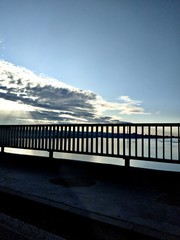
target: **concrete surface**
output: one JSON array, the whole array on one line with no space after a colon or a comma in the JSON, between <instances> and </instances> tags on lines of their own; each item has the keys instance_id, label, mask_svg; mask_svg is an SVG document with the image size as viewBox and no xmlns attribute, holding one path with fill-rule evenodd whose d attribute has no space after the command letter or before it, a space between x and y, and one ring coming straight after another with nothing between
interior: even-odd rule
<instances>
[{"instance_id":1,"label":"concrete surface","mask_svg":"<svg viewBox=\"0 0 180 240\"><path fill-rule=\"evenodd\" d=\"M15 219L2 213L0 213L0 239L3 240L37 240L35 239L42 240L64 240L64 239L60 237L50 233L42 229L36 227L32 225L19 220L20 219Z\"/></svg>"},{"instance_id":2,"label":"concrete surface","mask_svg":"<svg viewBox=\"0 0 180 240\"><path fill-rule=\"evenodd\" d=\"M40 202L44 202L57 207L109 223L127 229L153 237L157 239L167 239L169 240L180 239L180 173L174 173L137 169L133 168L129 169L108 165L95 164L79 162L59 160L59 162L52 159L48 160L43 158L32 158L24 156L16 156L13 160L11 155L4 156L0 155L0 190L9 190Z\"/></svg>"}]
</instances>

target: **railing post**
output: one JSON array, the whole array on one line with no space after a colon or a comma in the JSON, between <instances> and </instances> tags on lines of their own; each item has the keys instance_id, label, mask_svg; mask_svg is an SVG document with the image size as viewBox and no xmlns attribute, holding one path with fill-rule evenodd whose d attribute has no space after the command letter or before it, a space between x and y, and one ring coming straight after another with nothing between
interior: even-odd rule
<instances>
[{"instance_id":1,"label":"railing post","mask_svg":"<svg viewBox=\"0 0 180 240\"><path fill-rule=\"evenodd\" d=\"M125 162L125 167L128 168L130 167L130 158L128 157L126 157L124 158Z\"/></svg>"},{"instance_id":2,"label":"railing post","mask_svg":"<svg viewBox=\"0 0 180 240\"><path fill-rule=\"evenodd\" d=\"M1 152L3 155L4 151L4 146L2 146L1 148Z\"/></svg>"},{"instance_id":3,"label":"railing post","mask_svg":"<svg viewBox=\"0 0 180 240\"><path fill-rule=\"evenodd\" d=\"M49 152L49 158L53 158L53 151L51 149Z\"/></svg>"}]
</instances>

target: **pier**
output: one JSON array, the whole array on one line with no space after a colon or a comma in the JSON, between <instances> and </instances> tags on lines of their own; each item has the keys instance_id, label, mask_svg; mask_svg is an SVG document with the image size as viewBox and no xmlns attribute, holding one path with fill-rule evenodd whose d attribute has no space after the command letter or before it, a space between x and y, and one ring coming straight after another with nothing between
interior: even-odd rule
<instances>
[{"instance_id":1,"label":"pier","mask_svg":"<svg viewBox=\"0 0 180 240\"><path fill-rule=\"evenodd\" d=\"M180 172L175 172L145 169L132 167L129 163L135 159L142 161L145 157L145 161L175 163L179 164L179 134L180 124L126 124L124 125L22 125L0 126L0 208L0 235L5 240L10 236L12 240L20 239L27 240L32 239L36 240L43 239L53 240L74 239L88 239L129 240L134 239L145 240L175 240L180 239ZM53 155L55 151L75 154L92 155L121 158L125 160L125 166L121 166L83 161L60 159L55 159ZM48 157L40 157L7 153L5 148L30 149L41 150L49 152Z\"/></svg>"}]
</instances>

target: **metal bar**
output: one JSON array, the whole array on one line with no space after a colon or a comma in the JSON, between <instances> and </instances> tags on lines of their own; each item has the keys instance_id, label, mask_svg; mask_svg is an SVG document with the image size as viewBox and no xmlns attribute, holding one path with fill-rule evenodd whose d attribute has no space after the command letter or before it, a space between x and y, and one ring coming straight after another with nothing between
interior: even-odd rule
<instances>
[{"instance_id":1,"label":"metal bar","mask_svg":"<svg viewBox=\"0 0 180 240\"><path fill-rule=\"evenodd\" d=\"M52 143L51 150L54 151L55 149L55 126L52 126L52 137L51 135L52 141L51 139Z\"/></svg>"},{"instance_id":2,"label":"metal bar","mask_svg":"<svg viewBox=\"0 0 180 240\"><path fill-rule=\"evenodd\" d=\"M99 135L98 130L98 124L96 127L96 154L98 154L98 133Z\"/></svg>"},{"instance_id":3,"label":"metal bar","mask_svg":"<svg viewBox=\"0 0 180 240\"><path fill-rule=\"evenodd\" d=\"M170 157L171 161L173 158L172 145L172 126L170 126Z\"/></svg>"},{"instance_id":4,"label":"metal bar","mask_svg":"<svg viewBox=\"0 0 180 240\"><path fill-rule=\"evenodd\" d=\"M120 145L119 140L120 142L119 134L120 136L119 126L117 126L117 154L119 157L120 153Z\"/></svg>"},{"instance_id":5,"label":"metal bar","mask_svg":"<svg viewBox=\"0 0 180 240\"><path fill-rule=\"evenodd\" d=\"M101 126L101 153L102 155L104 150L103 143L103 139L104 141L103 134L103 126Z\"/></svg>"},{"instance_id":6,"label":"metal bar","mask_svg":"<svg viewBox=\"0 0 180 240\"><path fill-rule=\"evenodd\" d=\"M45 129L45 149L48 150L48 134L49 134L48 130L48 126L46 124Z\"/></svg>"},{"instance_id":7,"label":"metal bar","mask_svg":"<svg viewBox=\"0 0 180 240\"><path fill-rule=\"evenodd\" d=\"M126 149L125 142L126 144L125 139L125 126L123 126L123 156L127 155L126 154Z\"/></svg>"},{"instance_id":8,"label":"metal bar","mask_svg":"<svg viewBox=\"0 0 180 240\"><path fill-rule=\"evenodd\" d=\"M131 155L131 126L128 126L129 139L128 137L129 141L129 158Z\"/></svg>"},{"instance_id":9,"label":"metal bar","mask_svg":"<svg viewBox=\"0 0 180 240\"><path fill-rule=\"evenodd\" d=\"M68 129L68 150L70 153L71 149L71 126L69 124Z\"/></svg>"},{"instance_id":10,"label":"metal bar","mask_svg":"<svg viewBox=\"0 0 180 240\"><path fill-rule=\"evenodd\" d=\"M111 146L112 150L111 148L111 154L114 155L114 127L112 124L111 129L111 135L112 133L111 140Z\"/></svg>"},{"instance_id":11,"label":"metal bar","mask_svg":"<svg viewBox=\"0 0 180 240\"><path fill-rule=\"evenodd\" d=\"M151 131L150 124L148 127L148 158L152 157L151 156L151 136L150 138Z\"/></svg>"},{"instance_id":12,"label":"metal bar","mask_svg":"<svg viewBox=\"0 0 180 240\"><path fill-rule=\"evenodd\" d=\"M106 154L109 154L109 143L108 130L108 126L106 126Z\"/></svg>"},{"instance_id":13,"label":"metal bar","mask_svg":"<svg viewBox=\"0 0 180 240\"><path fill-rule=\"evenodd\" d=\"M142 126L142 158L144 158L144 126Z\"/></svg>"},{"instance_id":14,"label":"metal bar","mask_svg":"<svg viewBox=\"0 0 180 240\"><path fill-rule=\"evenodd\" d=\"M57 126L56 135L56 151L60 150L59 149L59 126Z\"/></svg>"},{"instance_id":15,"label":"metal bar","mask_svg":"<svg viewBox=\"0 0 180 240\"><path fill-rule=\"evenodd\" d=\"M66 151L67 140L66 142L67 138L67 125L65 125L64 128L63 136L64 142L64 149L62 150Z\"/></svg>"},{"instance_id":16,"label":"metal bar","mask_svg":"<svg viewBox=\"0 0 180 240\"><path fill-rule=\"evenodd\" d=\"M77 125L77 151L79 154L80 150L80 145L79 138L79 134L80 128L79 130L79 125Z\"/></svg>"},{"instance_id":17,"label":"metal bar","mask_svg":"<svg viewBox=\"0 0 180 240\"><path fill-rule=\"evenodd\" d=\"M163 159L165 159L165 127L163 125Z\"/></svg>"},{"instance_id":18,"label":"metal bar","mask_svg":"<svg viewBox=\"0 0 180 240\"><path fill-rule=\"evenodd\" d=\"M155 137L156 141L156 159L158 159L158 127L156 125L155 129L155 133L156 139Z\"/></svg>"},{"instance_id":19,"label":"metal bar","mask_svg":"<svg viewBox=\"0 0 180 240\"><path fill-rule=\"evenodd\" d=\"M180 125L178 128L178 159L180 162Z\"/></svg>"},{"instance_id":20,"label":"metal bar","mask_svg":"<svg viewBox=\"0 0 180 240\"><path fill-rule=\"evenodd\" d=\"M93 132L94 134L93 130L93 126L91 124L91 153L93 153Z\"/></svg>"},{"instance_id":21,"label":"metal bar","mask_svg":"<svg viewBox=\"0 0 180 240\"><path fill-rule=\"evenodd\" d=\"M86 153L90 152L89 151L89 146L88 141L89 141L88 137L89 133L89 126L87 124L86 129Z\"/></svg>"},{"instance_id":22,"label":"metal bar","mask_svg":"<svg viewBox=\"0 0 180 240\"><path fill-rule=\"evenodd\" d=\"M82 124L81 129L81 152L84 153L84 127Z\"/></svg>"},{"instance_id":23,"label":"metal bar","mask_svg":"<svg viewBox=\"0 0 180 240\"><path fill-rule=\"evenodd\" d=\"M63 126L60 126L60 132L59 137L60 145L60 149L58 150L62 151L63 141Z\"/></svg>"}]
</instances>

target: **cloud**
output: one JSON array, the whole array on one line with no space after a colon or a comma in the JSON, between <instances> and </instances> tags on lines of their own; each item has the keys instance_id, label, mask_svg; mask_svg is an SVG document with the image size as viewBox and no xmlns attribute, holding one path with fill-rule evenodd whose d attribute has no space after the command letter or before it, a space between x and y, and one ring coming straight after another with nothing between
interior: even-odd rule
<instances>
[{"instance_id":1,"label":"cloud","mask_svg":"<svg viewBox=\"0 0 180 240\"><path fill-rule=\"evenodd\" d=\"M0 106L1 116L0 120L2 123L2 115L4 120L6 115L11 122L25 123L29 121L53 123L101 123L117 123L121 121L121 117L120 114L145 114L144 109L140 107L141 101L133 100L127 96L120 96L117 102L112 102L104 100L102 97L88 90L82 90L66 84L55 79L42 75L38 75L22 67L14 65L0 59Z\"/></svg>"}]
</instances>

